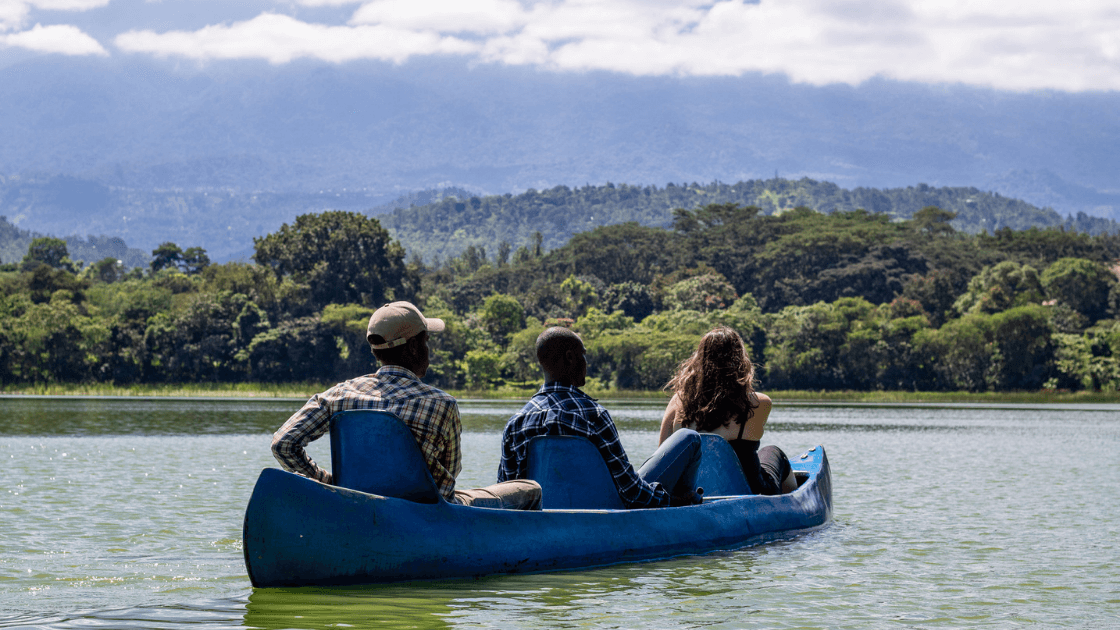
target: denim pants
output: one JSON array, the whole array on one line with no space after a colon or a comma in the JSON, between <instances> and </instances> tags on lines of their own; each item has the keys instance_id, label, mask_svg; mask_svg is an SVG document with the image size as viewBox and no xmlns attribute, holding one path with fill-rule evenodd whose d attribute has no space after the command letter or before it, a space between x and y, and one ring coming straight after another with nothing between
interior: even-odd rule
<instances>
[{"instance_id":1,"label":"denim pants","mask_svg":"<svg viewBox=\"0 0 1120 630\"><path fill-rule=\"evenodd\" d=\"M648 483L659 482L665 490L674 495L682 494L685 490L695 490L699 465L701 458L701 437L696 431L689 429L679 429L669 436L643 464L637 472L640 477Z\"/></svg>"}]
</instances>

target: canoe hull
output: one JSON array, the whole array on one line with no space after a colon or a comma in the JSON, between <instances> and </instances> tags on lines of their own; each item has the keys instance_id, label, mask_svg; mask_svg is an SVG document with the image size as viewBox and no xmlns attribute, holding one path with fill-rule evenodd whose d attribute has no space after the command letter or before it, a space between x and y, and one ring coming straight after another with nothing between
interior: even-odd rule
<instances>
[{"instance_id":1,"label":"canoe hull","mask_svg":"<svg viewBox=\"0 0 1120 630\"><path fill-rule=\"evenodd\" d=\"M532 573L658 559L751 545L812 530L829 523L832 514L831 475L823 448L819 446L791 462L795 470L808 474L808 478L795 493L773 497L755 496L719 498L698 506L641 510L571 510L513 511L466 507L447 503L423 504L331 486L276 469L262 470L246 512L244 528L245 562L254 587L349 584L474 577L500 573Z\"/></svg>"}]
</instances>

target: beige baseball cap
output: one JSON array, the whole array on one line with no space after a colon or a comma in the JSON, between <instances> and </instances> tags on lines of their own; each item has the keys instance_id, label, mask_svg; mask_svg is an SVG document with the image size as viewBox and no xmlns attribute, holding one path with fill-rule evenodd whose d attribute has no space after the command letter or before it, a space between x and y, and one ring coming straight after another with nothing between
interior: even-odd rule
<instances>
[{"instance_id":1,"label":"beige baseball cap","mask_svg":"<svg viewBox=\"0 0 1120 630\"><path fill-rule=\"evenodd\" d=\"M409 302L399 301L384 306L376 310L370 319L367 329L367 342L373 336L379 336L384 339L384 343L374 344L370 341L372 348L380 350L392 348L402 345L409 339L425 331L432 332L444 331L445 325L441 319L435 318L425 318L416 306Z\"/></svg>"}]
</instances>

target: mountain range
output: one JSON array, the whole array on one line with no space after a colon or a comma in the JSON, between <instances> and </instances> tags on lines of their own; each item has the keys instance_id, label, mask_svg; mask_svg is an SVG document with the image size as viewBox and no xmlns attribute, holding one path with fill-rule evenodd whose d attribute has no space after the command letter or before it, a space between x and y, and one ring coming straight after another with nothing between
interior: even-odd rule
<instances>
[{"instance_id":1,"label":"mountain range","mask_svg":"<svg viewBox=\"0 0 1120 630\"><path fill-rule=\"evenodd\" d=\"M1082 212L1090 216L1120 219L1120 153L1120 97L1112 93L1008 92L953 85L919 85L876 79L857 86L802 86L779 76L707 77L638 77L599 72L563 73L431 58L404 63L358 62L336 65L306 60L276 67L260 62L200 64L116 55L106 58L25 57L0 68L0 213L20 229L57 235L112 235L148 252L164 240L208 249L216 261L240 258L251 252L252 240L307 212L336 209L384 212L402 204L399 198L451 188L480 197L620 182L639 187L785 179L834 183L843 189L970 188L1017 199L1064 217Z\"/></svg>"},{"instance_id":2,"label":"mountain range","mask_svg":"<svg viewBox=\"0 0 1120 630\"><path fill-rule=\"evenodd\" d=\"M804 178L797 180L774 178L767 180L751 180L728 184L721 183L656 186L607 185L572 188L561 186L540 191L530 190L518 195L464 196L462 190L426 204L396 208L380 216L381 223L413 253L428 261L454 256L471 246L495 253L504 241L511 248L530 245L537 231L545 249L560 247L575 234L606 225L630 222L665 228L673 226L675 208L692 209L711 204L733 204L758 207L762 214L775 215L803 206L823 213L863 211L885 214L895 220L907 220L924 207L934 206L954 213L953 229L971 233L1004 229L1059 228L1093 234L1120 234L1120 222L1084 214L1063 217L1050 208L1039 208L1020 200L974 188L917 186L883 189L861 187L849 191L831 183Z\"/></svg>"}]
</instances>

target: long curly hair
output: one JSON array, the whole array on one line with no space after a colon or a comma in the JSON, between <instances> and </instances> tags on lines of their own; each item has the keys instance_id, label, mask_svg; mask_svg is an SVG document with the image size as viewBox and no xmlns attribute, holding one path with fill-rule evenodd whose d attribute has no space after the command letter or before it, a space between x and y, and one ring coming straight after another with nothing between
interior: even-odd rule
<instances>
[{"instance_id":1,"label":"long curly hair","mask_svg":"<svg viewBox=\"0 0 1120 630\"><path fill-rule=\"evenodd\" d=\"M735 330L727 327L717 327L703 336L696 351L679 365L672 379L666 384L665 389L675 392L681 404L683 424L695 426L698 431L707 432L728 424L732 419L744 415L743 422L751 418L759 404L754 396L754 367L746 352L742 338Z\"/></svg>"}]
</instances>

